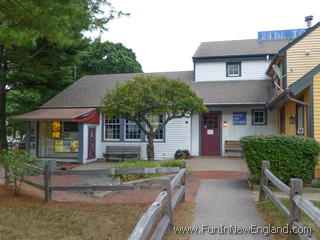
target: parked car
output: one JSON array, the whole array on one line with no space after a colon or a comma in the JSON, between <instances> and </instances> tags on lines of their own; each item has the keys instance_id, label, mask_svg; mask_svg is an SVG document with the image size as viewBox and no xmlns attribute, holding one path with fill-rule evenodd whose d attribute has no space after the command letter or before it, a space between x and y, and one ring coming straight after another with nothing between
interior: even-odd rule
<instances>
[{"instance_id":1,"label":"parked car","mask_svg":"<svg viewBox=\"0 0 320 240\"><path fill-rule=\"evenodd\" d=\"M8 147L11 148L15 147L19 142L20 140L17 139L13 137L9 136L7 136L7 139Z\"/></svg>"}]
</instances>

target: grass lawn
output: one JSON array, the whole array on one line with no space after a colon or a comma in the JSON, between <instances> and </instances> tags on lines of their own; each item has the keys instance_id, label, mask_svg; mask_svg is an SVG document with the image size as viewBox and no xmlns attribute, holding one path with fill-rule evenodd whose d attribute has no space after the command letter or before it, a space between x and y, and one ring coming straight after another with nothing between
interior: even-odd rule
<instances>
[{"instance_id":1,"label":"grass lawn","mask_svg":"<svg viewBox=\"0 0 320 240\"><path fill-rule=\"evenodd\" d=\"M259 202L257 204L257 208L260 214L265 221L267 223L272 225L273 226L286 226L286 221L284 217L274 204L269 200L265 201ZM308 217L303 213L302 216L302 221L304 225L304 226L308 226L312 228L312 234L318 239L320 239L320 228ZM283 235L277 234L279 235L274 235L275 239L278 240L282 240L287 239L287 235ZM289 201L287 200L282 200L282 201L287 208L289 207ZM318 207L320 207L320 202L312 202Z\"/></svg>"},{"instance_id":2,"label":"grass lawn","mask_svg":"<svg viewBox=\"0 0 320 240\"><path fill-rule=\"evenodd\" d=\"M26 195L22 194L16 197L10 197L10 191L0 184L0 240L18 240L22 239L27 240L86 240L114 239L116 240L127 239L133 229L140 218L151 204L100 204L78 203L53 203L45 204L42 200ZM175 225L190 225L192 222L194 203L183 203L178 205L174 213ZM166 239L189 239L187 238L180 238L186 236L175 236L172 234Z\"/></svg>"}]
</instances>

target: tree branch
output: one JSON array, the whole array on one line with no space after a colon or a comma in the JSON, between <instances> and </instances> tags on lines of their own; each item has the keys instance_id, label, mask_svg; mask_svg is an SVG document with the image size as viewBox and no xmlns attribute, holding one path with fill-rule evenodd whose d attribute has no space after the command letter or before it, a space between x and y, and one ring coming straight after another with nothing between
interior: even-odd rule
<instances>
[{"instance_id":1,"label":"tree branch","mask_svg":"<svg viewBox=\"0 0 320 240\"><path fill-rule=\"evenodd\" d=\"M21 61L18 65L19 67L18 66L18 71L20 71L23 66L23 64L27 62L29 60L35 57L44 49L47 44L46 43L44 44L33 54L27 57Z\"/></svg>"}]
</instances>

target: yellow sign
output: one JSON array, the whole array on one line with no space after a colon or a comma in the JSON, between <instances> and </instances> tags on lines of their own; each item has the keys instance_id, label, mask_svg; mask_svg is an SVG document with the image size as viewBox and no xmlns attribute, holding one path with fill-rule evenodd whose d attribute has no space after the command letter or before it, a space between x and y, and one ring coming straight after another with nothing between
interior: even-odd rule
<instances>
[{"instance_id":1,"label":"yellow sign","mask_svg":"<svg viewBox=\"0 0 320 240\"><path fill-rule=\"evenodd\" d=\"M51 137L54 138L60 138L61 136L61 122L59 121L52 121L51 128Z\"/></svg>"},{"instance_id":2,"label":"yellow sign","mask_svg":"<svg viewBox=\"0 0 320 240\"><path fill-rule=\"evenodd\" d=\"M63 140L55 140L54 142L55 148L55 152L63 152L64 151L63 144Z\"/></svg>"},{"instance_id":3,"label":"yellow sign","mask_svg":"<svg viewBox=\"0 0 320 240\"><path fill-rule=\"evenodd\" d=\"M72 140L71 143L71 151L74 152L78 152L79 142L78 140Z\"/></svg>"},{"instance_id":4,"label":"yellow sign","mask_svg":"<svg viewBox=\"0 0 320 240\"><path fill-rule=\"evenodd\" d=\"M78 152L79 142L78 140L55 140L54 143L55 152L64 152L68 153L69 152Z\"/></svg>"}]
</instances>

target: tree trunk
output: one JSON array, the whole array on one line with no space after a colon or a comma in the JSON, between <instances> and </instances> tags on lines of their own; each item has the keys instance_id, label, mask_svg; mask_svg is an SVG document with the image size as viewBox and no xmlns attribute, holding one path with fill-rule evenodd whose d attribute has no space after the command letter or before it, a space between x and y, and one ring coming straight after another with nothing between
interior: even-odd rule
<instances>
[{"instance_id":1,"label":"tree trunk","mask_svg":"<svg viewBox=\"0 0 320 240\"><path fill-rule=\"evenodd\" d=\"M146 137L148 138L147 151L147 155L148 161L153 161L154 159L154 136L151 134L150 134Z\"/></svg>"},{"instance_id":2,"label":"tree trunk","mask_svg":"<svg viewBox=\"0 0 320 240\"><path fill-rule=\"evenodd\" d=\"M6 135L7 137L6 128L6 85L2 84L1 86L0 84L0 150L8 148Z\"/></svg>"}]
</instances>

